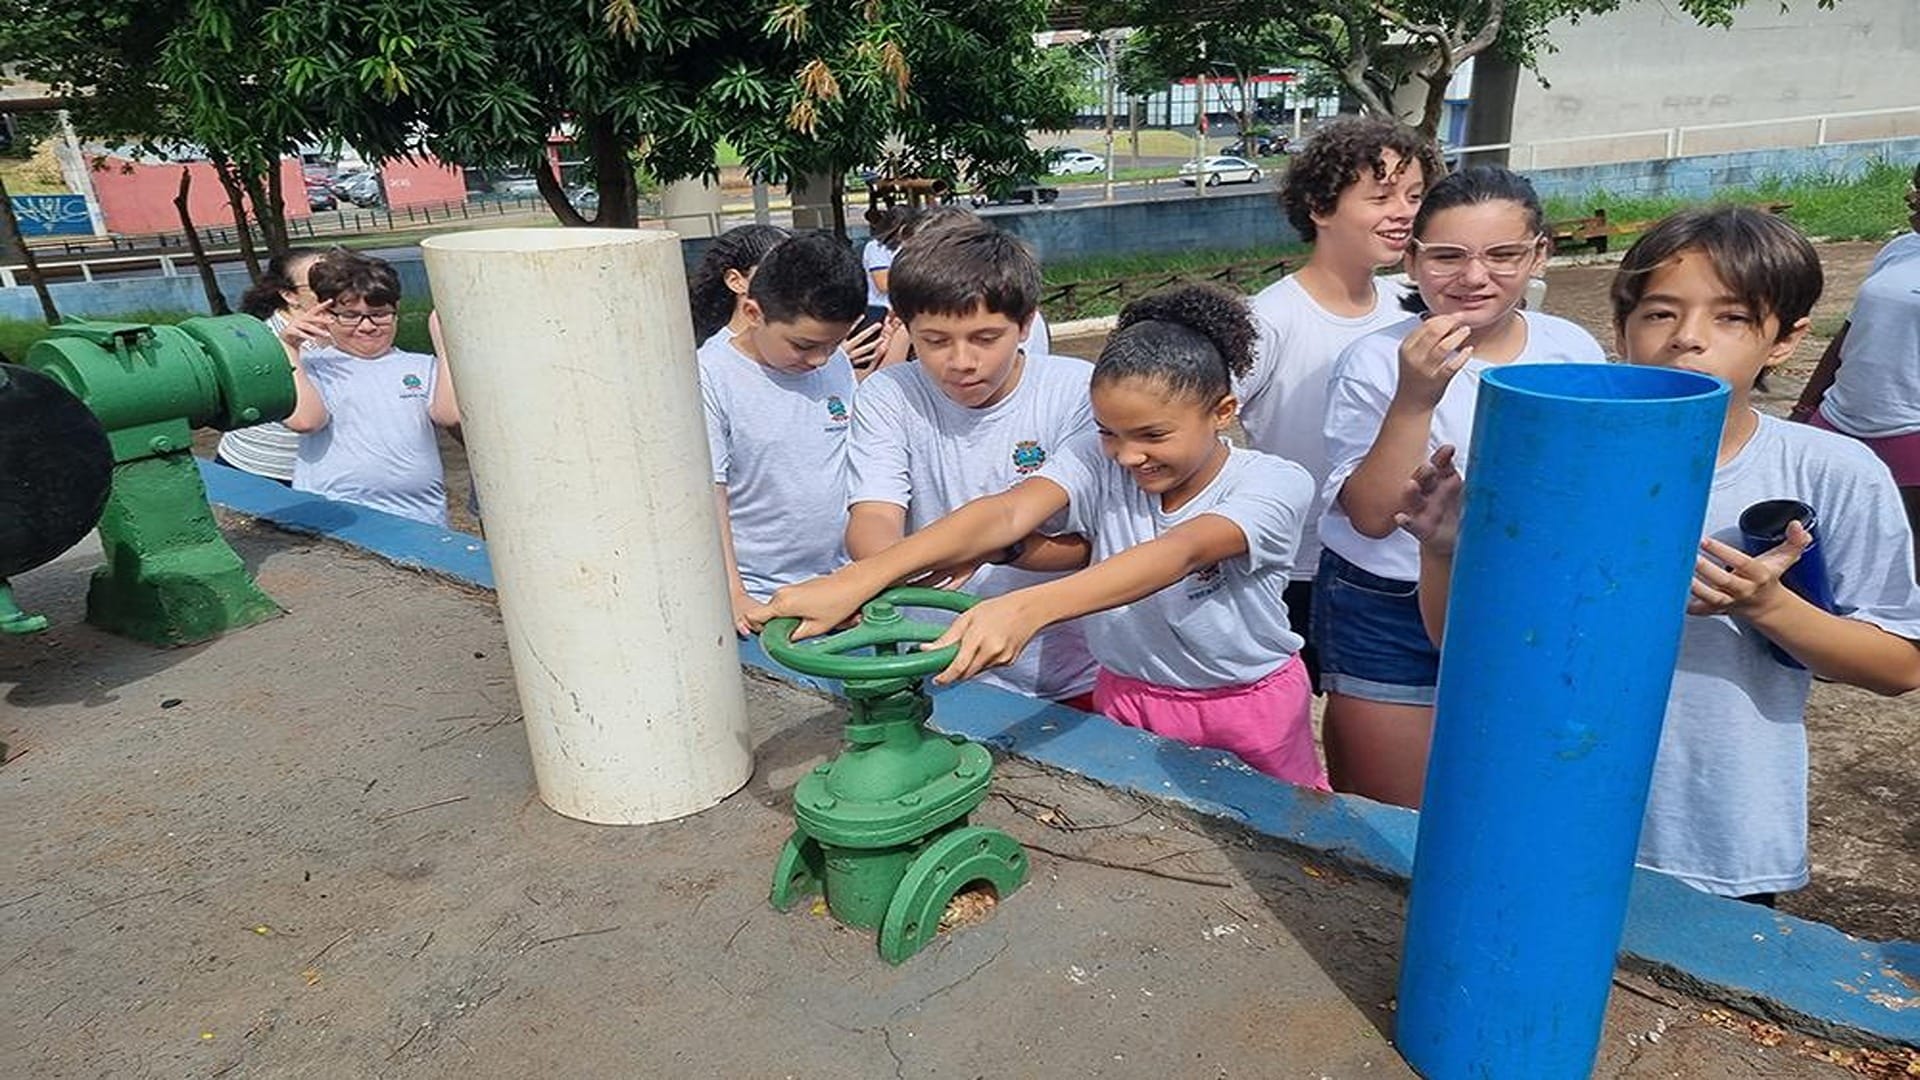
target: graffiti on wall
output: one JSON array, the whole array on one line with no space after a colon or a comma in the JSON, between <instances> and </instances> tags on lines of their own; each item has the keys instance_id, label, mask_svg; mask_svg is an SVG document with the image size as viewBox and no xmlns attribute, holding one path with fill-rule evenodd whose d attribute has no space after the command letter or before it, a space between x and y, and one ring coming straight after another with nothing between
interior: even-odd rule
<instances>
[{"instance_id":1,"label":"graffiti on wall","mask_svg":"<svg viewBox=\"0 0 1920 1080\"><path fill-rule=\"evenodd\" d=\"M75 194L54 194L50 195L11 195L11 200L21 233L28 237L59 235L90 235L94 232L84 195Z\"/></svg>"}]
</instances>

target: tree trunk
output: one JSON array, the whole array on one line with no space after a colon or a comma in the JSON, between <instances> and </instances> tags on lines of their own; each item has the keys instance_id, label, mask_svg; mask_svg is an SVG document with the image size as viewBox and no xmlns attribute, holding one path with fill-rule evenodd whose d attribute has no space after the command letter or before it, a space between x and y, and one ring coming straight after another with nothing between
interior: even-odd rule
<instances>
[{"instance_id":1,"label":"tree trunk","mask_svg":"<svg viewBox=\"0 0 1920 1080\"><path fill-rule=\"evenodd\" d=\"M203 286L210 313L214 315L230 314L230 309L219 287L214 270L207 257L204 245L191 216L188 201L192 176L190 167L183 166L179 187L174 203Z\"/></svg>"},{"instance_id":2,"label":"tree trunk","mask_svg":"<svg viewBox=\"0 0 1920 1080\"><path fill-rule=\"evenodd\" d=\"M848 240L847 221L845 202L845 170L836 170L831 177L831 204L834 234L843 242Z\"/></svg>"},{"instance_id":3,"label":"tree trunk","mask_svg":"<svg viewBox=\"0 0 1920 1080\"><path fill-rule=\"evenodd\" d=\"M11 197L5 186L4 178L0 178L0 258L17 250L25 267L27 276L41 305L44 318L49 326L57 324L60 318L48 287L40 272L37 259L19 229L18 221L11 204Z\"/></svg>"},{"instance_id":4,"label":"tree trunk","mask_svg":"<svg viewBox=\"0 0 1920 1080\"><path fill-rule=\"evenodd\" d=\"M631 152L634 142L623 137L611 118L604 115L596 115L588 120L586 126L592 146L596 185L599 203L594 223L598 227L621 228L637 228L639 221L638 188ZM563 188L560 192L561 201L566 201Z\"/></svg>"},{"instance_id":5,"label":"tree trunk","mask_svg":"<svg viewBox=\"0 0 1920 1080\"><path fill-rule=\"evenodd\" d=\"M567 198L562 184L554 172L552 164L543 151L540 156L531 164L531 170L538 191L563 226L574 227L598 225L607 217L609 204L603 194L596 219L590 220L581 215Z\"/></svg>"},{"instance_id":6,"label":"tree trunk","mask_svg":"<svg viewBox=\"0 0 1920 1080\"><path fill-rule=\"evenodd\" d=\"M257 171L240 170L240 179L247 193L248 199L255 210L255 220L259 226L261 237L269 252L274 255L284 255L289 248L283 215L276 215L273 211L273 203L262 173ZM277 158L271 163L269 175L277 176L279 164Z\"/></svg>"},{"instance_id":7,"label":"tree trunk","mask_svg":"<svg viewBox=\"0 0 1920 1080\"><path fill-rule=\"evenodd\" d=\"M230 159L222 154L211 154L210 158L217 177L226 195L233 215L238 243L251 279L257 282L262 278L262 270L249 221L244 191Z\"/></svg>"},{"instance_id":8,"label":"tree trunk","mask_svg":"<svg viewBox=\"0 0 1920 1080\"><path fill-rule=\"evenodd\" d=\"M285 194L280 160L276 158L267 174L266 193L267 200L264 211L257 212L256 217L261 219L269 250L272 255L284 258L291 250L285 205ZM304 183L301 194L305 198Z\"/></svg>"},{"instance_id":9,"label":"tree trunk","mask_svg":"<svg viewBox=\"0 0 1920 1080\"><path fill-rule=\"evenodd\" d=\"M1439 123L1444 112L1446 91L1452 77L1452 69L1420 75L1427 85L1421 120L1415 127L1425 136L1437 139Z\"/></svg>"}]
</instances>

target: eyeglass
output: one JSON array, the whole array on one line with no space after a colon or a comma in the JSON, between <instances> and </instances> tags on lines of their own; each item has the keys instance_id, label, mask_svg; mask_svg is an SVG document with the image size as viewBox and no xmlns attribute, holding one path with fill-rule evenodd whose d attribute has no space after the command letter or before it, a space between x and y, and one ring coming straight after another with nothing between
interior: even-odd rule
<instances>
[{"instance_id":1,"label":"eyeglass","mask_svg":"<svg viewBox=\"0 0 1920 1080\"><path fill-rule=\"evenodd\" d=\"M1513 276L1522 272L1536 252L1544 237L1537 234L1526 241L1501 244L1477 250L1458 245L1429 244L1414 238L1411 242L1421 255L1421 268L1435 278L1449 278L1464 273L1471 262L1477 259L1491 276Z\"/></svg>"},{"instance_id":2,"label":"eyeglass","mask_svg":"<svg viewBox=\"0 0 1920 1080\"><path fill-rule=\"evenodd\" d=\"M361 312L334 310L328 313L332 321L338 326L357 328L363 321L377 328L388 326L394 322L397 312L393 311L374 312L366 311Z\"/></svg>"}]
</instances>

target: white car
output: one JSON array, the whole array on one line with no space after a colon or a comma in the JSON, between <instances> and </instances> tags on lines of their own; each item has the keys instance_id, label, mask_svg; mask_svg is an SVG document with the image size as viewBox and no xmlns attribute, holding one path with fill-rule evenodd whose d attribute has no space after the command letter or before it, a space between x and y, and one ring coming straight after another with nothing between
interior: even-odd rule
<instances>
[{"instance_id":1,"label":"white car","mask_svg":"<svg viewBox=\"0 0 1920 1080\"><path fill-rule=\"evenodd\" d=\"M1211 187L1222 183L1241 182L1252 183L1262 179L1262 171L1259 166L1240 157L1226 156L1210 156L1198 163L1189 162L1179 168L1179 178L1182 183L1190 186L1196 184L1197 177L1204 173L1207 186Z\"/></svg>"},{"instance_id":2,"label":"white car","mask_svg":"<svg viewBox=\"0 0 1920 1080\"><path fill-rule=\"evenodd\" d=\"M1081 150L1066 150L1054 155L1047 169L1051 175L1088 175L1104 173L1107 161L1101 156Z\"/></svg>"}]
</instances>

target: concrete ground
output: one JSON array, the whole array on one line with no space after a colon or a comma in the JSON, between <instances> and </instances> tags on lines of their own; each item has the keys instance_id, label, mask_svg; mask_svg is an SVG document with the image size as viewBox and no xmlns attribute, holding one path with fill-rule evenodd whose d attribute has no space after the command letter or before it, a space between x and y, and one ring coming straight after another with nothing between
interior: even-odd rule
<instances>
[{"instance_id":1,"label":"concrete ground","mask_svg":"<svg viewBox=\"0 0 1920 1080\"><path fill-rule=\"evenodd\" d=\"M0 641L0 739L11 745L0 775L0 816L11 828L0 858L0 1076L392 1077L463 1076L914 1077L1409 1077L1388 1041L1402 895L1295 850L1012 759L979 816L1033 845L1035 878L979 925L948 934L899 969L878 960L871 935L842 928L817 911L774 912L764 898L775 854L788 832L790 786L838 744L834 702L749 675L758 769L746 789L699 816L651 827L599 828L555 816L536 799L493 598L319 542L235 522L229 532L288 616L200 647L161 652L100 633L80 622L90 547L15 581L22 603L55 619L46 635ZM1839 1077L1824 1048L1626 975L1618 979L1596 1076Z\"/></svg>"}]
</instances>

